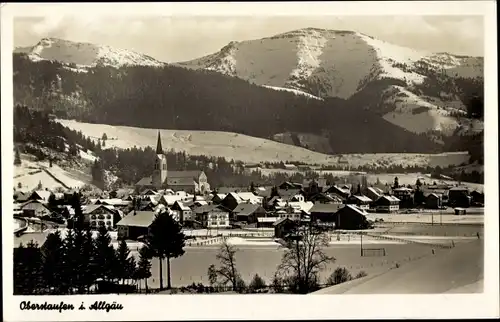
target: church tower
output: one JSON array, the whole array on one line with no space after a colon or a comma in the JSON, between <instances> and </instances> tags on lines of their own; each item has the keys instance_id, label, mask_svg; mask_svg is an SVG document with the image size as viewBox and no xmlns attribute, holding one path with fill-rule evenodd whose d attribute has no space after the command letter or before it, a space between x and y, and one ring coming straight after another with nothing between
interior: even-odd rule
<instances>
[{"instance_id":1,"label":"church tower","mask_svg":"<svg viewBox=\"0 0 500 322\"><path fill-rule=\"evenodd\" d=\"M155 188L159 189L164 187L166 181L167 175L167 160L166 156L163 152L160 135L160 133L158 130L158 136L157 143L155 160L154 165L154 170L152 176L152 183Z\"/></svg>"}]
</instances>

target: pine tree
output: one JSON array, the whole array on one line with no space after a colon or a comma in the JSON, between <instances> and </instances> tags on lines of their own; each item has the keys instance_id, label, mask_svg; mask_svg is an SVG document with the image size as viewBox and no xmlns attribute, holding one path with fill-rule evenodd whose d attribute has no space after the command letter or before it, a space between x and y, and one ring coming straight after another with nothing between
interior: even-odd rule
<instances>
[{"instance_id":1,"label":"pine tree","mask_svg":"<svg viewBox=\"0 0 500 322\"><path fill-rule=\"evenodd\" d=\"M95 241L93 237L93 233L89 226L86 226L84 232L82 248L82 258L87 259L87 265L85 265L85 269L86 269L83 273L83 283L88 293L90 286L95 282L97 271L98 273L99 268L96 264L95 258L96 256L96 252Z\"/></svg>"},{"instance_id":2,"label":"pine tree","mask_svg":"<svg viewBox=\"0 0 500 322\"><path fill-rule=\"evenodd\" d=\"M62 256L63 258L62 262L63 262L61 273L61 292L64 294L73 294L74 290L76 286L76 278L77 260L79 250L75 247L75 234L73 229L68 229L65 238L63 242L63 252Z\"/></svg>"},{"instance_id":3,"label":"pine tree","mask_svg":"<svg viewBox=\"0 0 500 322\"><path fill-rule=\"evenodd\" d=\"M133 277L133 271L132 267L136 264L132 262L130 256L130 251L126 242L123 238L119 243L118 248L116 251L116 257L115 276L122 282Z\"/></svg>"},{"instance_id":4,"label":"pine tree","mask_svg":"<svg viewBox=\"0 0 500 322\"><path fill-rule=\"evenodd\" d=\"M16 147L15 152L14 165L21 165L21 161L19 149L17 148Z\"/></svg>"},{"instance_id":5,"label":"pine tree","mask_svg":"<svg viewBox=\"0 0 500 322\"><path fill-rule=\"evenodd\" d=\"M62 295L61 284L62 280L63 264L63 242L60 235L59 231L57 231L48 235L46 240L42 247L43 265L43 278L45 282L51 293L55 294Z\"/></svg>"},{"instance_id":6,"label":"pine tree","mask_svg":"<svg viewBox=\"0 0 500 322\"><path fill-rule=\"evenodd\" d=\"M99 229L97 237L95 243L95 248L96 252L95 257L95 265L100 269L97 273L97 278L101 278L108 281L117 278L113 275L115 264L115 252L113 247L111 243L111 238L107 230L103 225Z\"/></svg>"},{"instance_id":7,"label":"pine tree","mask_svg":"<svg viewBox=\"0 0 500 322\"><path fill-rule=\"evenodd\" d=\"M136 277L139 279L144 279L145 283L146 293L148 292L148 288L147 279L152 276L151 271L150 253L148 250L146 246L144 246L140 248L139 253L139 258L138 265L136 273Z\"/></svg>"},{"instance_id":8,"label":"pine tree","mask_svg":"<svg viewBox=\"0 0 500 322\"><path fill-rule=\"evenodd\" d=\"M44 294L45 293L43 277L43 264L42 255L37 243L30 241L25 248L18 249L17 256L15 259L19 261L20 275L18 277L23 279L22 285L22 289L19 290L21 294L30 295Z\"/></svg>"},{"instance_id":9,"label":"pine tree","mask_svg":"<svg viewBox=\"0 0 500 322\"><path fill-rule=\"evenodd\" d=\"M150 228L150 233L146 242L148 249L153 252L153 256L158 258L160 263L160 289L163 289L162 264L163 259L167 258L167 287L171 289L170 262L170 258L176 258L183 255L184 253L183 247L185 246L185 236L182 232L181 226L173 219L171 215L164 211L157 215Z\"/></svg>"}]
</instances>

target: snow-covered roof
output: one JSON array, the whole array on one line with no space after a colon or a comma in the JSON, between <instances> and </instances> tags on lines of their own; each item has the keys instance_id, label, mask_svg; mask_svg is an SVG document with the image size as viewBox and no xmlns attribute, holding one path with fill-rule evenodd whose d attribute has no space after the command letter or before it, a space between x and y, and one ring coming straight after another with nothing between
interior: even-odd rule
<instances>
[{"instance_id":1,"label":"snow-covered roof","mask_svg":"<svg viewBox=\"0 0 500 322\"><path fill-rule=\"evenodd\" d=\"M353 195L353 197L363 202L370 202L372 201L369 197L361 195Z\"/></svg>"},{"instance_id":2,"label":"snow-covered roof","mask_svg":"<svg viewBox=\"0 0 500 322\"><path fill-rule=\"evenodd\" d=\"M401 200L397 198L398 197L388 195L384 195L379 198L382 198L387 199L389 201L394 202L398 202Z\"/></svg>"},{"instance_id":3,"label":"snow-covered roof","mask_svg":"<svg viewBox=\"0 0 500 322\"><path fill-rule=\"evenodd\" d=\"M351 209L364 216L366 216L368 213L363 210L355 205L350 204L346 204L345 207L351 208Z\"/></svg>"}]
</instances>

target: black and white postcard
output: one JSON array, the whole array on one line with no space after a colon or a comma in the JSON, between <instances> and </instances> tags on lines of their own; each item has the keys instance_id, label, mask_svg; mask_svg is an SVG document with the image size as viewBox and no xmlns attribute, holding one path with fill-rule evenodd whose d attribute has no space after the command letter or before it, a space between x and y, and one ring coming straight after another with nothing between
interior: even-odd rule
<instances>
[{"instance_id":1,"label":"black and white postcard","mask_svg":"<svg viewBox=\"0 0 500 322\"><path fill-rule=\"evenodd\" d=\"M495 1L409 2L338 2L31 4L3 4L1 8L2 56L2 224L4 321L181 320L248 319L445 318L498 317L498 111Z\"/></svg>"}]
</instances>

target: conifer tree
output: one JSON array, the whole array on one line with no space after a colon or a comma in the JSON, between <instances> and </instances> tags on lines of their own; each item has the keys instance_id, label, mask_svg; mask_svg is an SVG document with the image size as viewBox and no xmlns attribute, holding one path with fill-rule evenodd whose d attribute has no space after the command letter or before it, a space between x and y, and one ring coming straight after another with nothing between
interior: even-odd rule
<instances>
[{"instance_id":1,"label":"conifer tree","mask_svg":"<svg viewBox=\"0 0 500 322\"><path fill-rule=\"evenodd\" d=\"M148 288L147 279L152 276L151 275L151 269L150 254L146 246L144 246L140 248L139 253L139 258L138 265L136 273L136 277L139 279L144 279L145 283L146 293L148 292Z\"/></svg>"},{"instance_id":2,"label":"conifer tree","mask_svg":"<svg viewBox=\"0 0 500 322\"><path fill-rule=\"evenodd\" d=\"M135 266L135 261L133 264L130 257L130 251L126 242L123 238L119 243L118 248L116 251L115 277L119 279L123 283L124 280L129 279L133 277L133 271L132 267Z\"/></svg>"},{"instance_id":3,"label":"conifer tree","mask_svg":"<svg viewBox=\"0 0 500 322\"><path fill-rule=\"evenodd\" d=\"M58 294L58 295L62 294L61 291L62 274L64 269L63 264L63 242L60 235L59 231L57 231L48 235L46 240L42 247L43 264L43 268L42 272L44 281L49 289L51 293Z\"/></svg>"},{"instance_id":4,"label":"conifer tree","mask_svg":"<svg viewBox=\"0 0 500 322\"><path fill-rule=\"evenodd\" d=\"M21 161L19 149L17 147L15 150L14 165L21 165Z\"/></svg>"},{"instance_id":5,"label":"conifer tree","mask_svg":"<svg viewBox=\"0 0 500 322\"><path fill-rule=\"evenodd\" d=\"M95 264L99 269L96 277L107 281L116 279L113 274L115 264L115 252L113 247L111 243L111 238L107 230L103 225L99 229L97 237L95 243Z\"/></svg>"}]
</instances>

